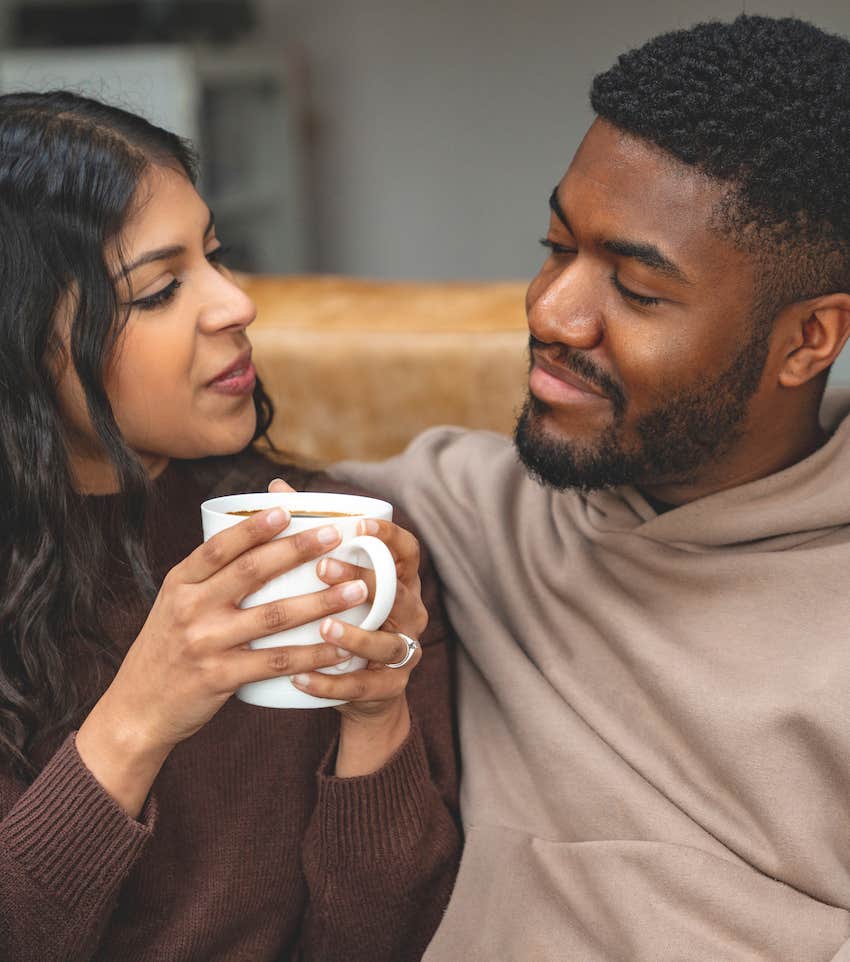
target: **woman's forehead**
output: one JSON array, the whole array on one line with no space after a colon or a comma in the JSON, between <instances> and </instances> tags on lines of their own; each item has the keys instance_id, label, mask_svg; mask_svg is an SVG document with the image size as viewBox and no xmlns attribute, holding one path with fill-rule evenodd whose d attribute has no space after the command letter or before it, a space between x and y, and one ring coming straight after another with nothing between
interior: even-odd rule
<instances>
[{"instance_id":1,"label":"woman's forehead","mask_svg":"<svg viewBox=\"0 0 850 962\"><path fill-rule=\"evenodd\" d=\"M159 246L159 242L172 243L176 232L187 232L193 237L205 231L209 220L209 209L186 174L171 167L150 166L142 178L133 199L128 218L121 233L122 243L126 249L150 245Z\"/></svg>"}]
</instances>

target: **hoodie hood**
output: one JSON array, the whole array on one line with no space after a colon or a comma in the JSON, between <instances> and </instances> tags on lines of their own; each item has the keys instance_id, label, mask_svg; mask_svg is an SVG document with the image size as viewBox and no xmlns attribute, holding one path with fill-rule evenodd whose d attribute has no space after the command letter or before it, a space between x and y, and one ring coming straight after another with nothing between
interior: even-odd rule
<instances>
[{"instance_id":1,"label":"hoodie hood","mask_svg":"<svg viewBox=\"0 0 850 962\"><path fill-rule=\"evenodd\" d=\"M751 550L782 550L822 537L850 523L850 390L836 389L826 393L821 411L821 422L831 438L812 455L784 470L755 481L699 499L658 515L637 490L629 486L609 491L595 492L582 499L588 521L596 528L609 531L619 528L656 541L669 543L683 549L700 550L735 547Z\"/></svg>"}]
</instances>

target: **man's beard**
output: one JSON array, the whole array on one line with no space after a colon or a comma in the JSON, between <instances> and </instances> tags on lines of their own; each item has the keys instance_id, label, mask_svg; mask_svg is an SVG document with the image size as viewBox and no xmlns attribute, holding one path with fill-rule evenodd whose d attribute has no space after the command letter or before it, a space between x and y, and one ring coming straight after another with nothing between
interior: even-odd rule
<instances>
[{"instance_id":1,"label":"man's beard","mask_svg":"<svg viewBox=\"0 0 850 962\"><path fill-rule=\"evenodd\" d=\"M769 330L753 323L751 336L724 372L715 378L700 377L687 387L669 396L662 404L639 418L634 426L638 442L629 447L622 436L628 402L620 387L611 394L613 421L594 441L582 442L552 438L541 423L549 407L529 393L513 434L519 457L535 481L558 489L577 488L586 491L629 484L682 483L692 480L703 467L722 458L741 437L750 399L756 393L767 358ZM603 372L593 372L586 356L569 350L560 359L563 364L604 389L614 386Z\"/></svg>"}]
</instances>

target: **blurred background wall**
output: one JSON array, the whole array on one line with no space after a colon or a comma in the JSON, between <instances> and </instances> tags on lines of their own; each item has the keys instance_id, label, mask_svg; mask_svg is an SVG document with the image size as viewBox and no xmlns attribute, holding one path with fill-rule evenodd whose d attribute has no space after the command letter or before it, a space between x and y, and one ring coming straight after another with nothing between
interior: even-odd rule
<instances>
[{"instance_id":1,"label":"blurred background wall","mask_svg":"<svg viewBox=\"0 0 850 962\"><path fill-rule=\"evenodd\" d=\"M316 142L315 263L320 269L383 277L444 278L529 277L540 260L539 238L548 220L548 193L561 176L591 119L587 94L593 74L608 67L620 53L662 31L684 27L700 20L732 18L741 12L802 16L829 30L850 35L849 0L808 0L805 6L786 0L745 3L734 0L379 0L261 0L270 32L284 43L287 35L303 46L309 59Z\"/></svg>"},{"instance_id":2,"label":"blurred background wall","mask_svg":"<svg viewBox=\"0 0 850 962\"><path fill-rule=\"evenodd\" d=\"M203 142L221 165L230 167L231 187L221 203L241 210L240 230L247 231L272 209L255 185L264 177L289 182L283 230L254 229L258 237L253 253L246 240L242 266L258 269L334 272L381 278L528 278L541 260L538 238L546 228L548 192L560 177L591 118L586 97L591 78L624 51L656 33L713 17L730 18L742 10L780 15L798 13L827 29L850 35L850 4L845 0L808 0L805 11L785 0L741 4L740 0L599 0L595 3L546 0L244 0L239 4L229 0L92 2L64 28L39 25L39 12L57 24L56 8L79 10L79 0L31 0L20 3L0 0L0 45L29 63L37 48L85 35L86 18L103 33L108 22L121 39L147 38L203 41L207 63L226 60L232 39L243 49L242 63L265 58L280 65L287 79L283 97L245 130L224 125ZM242 117L246 98L224 97L216 109ZM179 100L179 79L166 84L166 101ZM248 162L265 149L264 169L258 173ZM146 9L147 27L138 25L138 7ZM277 139L279 124L289 131L286 144ZM234 176L248 192L233 189Z\"/></svg>"}]
</instances>

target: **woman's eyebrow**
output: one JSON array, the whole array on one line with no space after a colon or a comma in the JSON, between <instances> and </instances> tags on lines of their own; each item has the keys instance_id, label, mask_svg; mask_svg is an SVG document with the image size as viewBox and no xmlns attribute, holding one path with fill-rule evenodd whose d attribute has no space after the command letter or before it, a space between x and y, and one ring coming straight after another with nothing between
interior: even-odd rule
<instances>
[{"instance_id":1,"label":"woman's eyebrow","mask_svg":"<svg viewBox=\"0 0 850 962\"><path fill-rule=\"evenodd\" d=\"M120 272L116 278L125 277L137 268L152 262L172 258L185 253L186 249L184 245L172 245L156 249L143 253ZM204 233L205 238L215 226L215 218L213 212L209 209L209 218Z\"/></svg>"}]
</instances>

